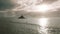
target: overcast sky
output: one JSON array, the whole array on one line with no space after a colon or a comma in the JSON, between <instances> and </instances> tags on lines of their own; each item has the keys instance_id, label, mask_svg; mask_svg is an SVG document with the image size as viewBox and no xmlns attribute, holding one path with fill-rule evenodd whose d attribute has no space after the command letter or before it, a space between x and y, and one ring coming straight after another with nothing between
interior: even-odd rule
<instances>
[{"instance_id":1,"label":"overcast sky","mask_svg":"<svg viewBox=\"0 0 60 34\"><path fill-rule=\"evenodd\" d=\"M7 11L8 8L10 12L10 8L11 9L14 11L21 11L21 12L17 12L17 15L19 13L19 15L23 13L24 14L26 15L26 12L29 17L32 16L34 17L39 16L42 14L40 13L41 14L37 13L39 14L33 12L31 9L32 9L32 6L34 6L42 4L48 4L52 7L51 10L48 10L52 12L54 11L60 11L59 8L60 10L60 0L0 0L0 10L5 11ZM53 14L52 17L53 15L56 14L56 17L58 15L59 17L58 13L54 13L54 14L52 13ZM27 11L30 12L27 10L31 10L30 14L29 12L28 14ZM50 12L50 14L48 13L50 16L51 14ZM12 11L12 13L13 13L13 12ZM32 13L31 14L31 12L32 12ZM46 15L47 15L48 14L46 14Z\"/></svg>"},{"instance_id":2,"label":"overcast sky","mask_svg":"<svg viewBox=\"0 0 60 34\"><path fill-rule=\"evenodd\" d=\"M60 4L60 0L0 0L0 10L10 9L17 5L19 8L18 9L22 7L23 9L23 7L27 8L27 7L32 5L44 3L49 4L53 7L56 8L54 7L58 7L59 9L60 5L59 2ZM19 4L19 5L18 6L18 4ZM17 8L17 7L16 6L16 8ZM31 7L30 6L30 8L31 8Z\"/></svg>"}]
</instances>

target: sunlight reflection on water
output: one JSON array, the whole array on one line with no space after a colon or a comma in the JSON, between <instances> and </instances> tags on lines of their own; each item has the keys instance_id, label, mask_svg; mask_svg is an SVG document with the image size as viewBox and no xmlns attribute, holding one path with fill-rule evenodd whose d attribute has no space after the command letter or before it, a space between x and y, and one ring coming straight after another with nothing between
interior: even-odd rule
<instances>
[{"instance_id":1,"label":"sunlight reflection on water","mask_svg":"<svg viewBox=\"0 0 60 34\"><path fill-rule=\"evenodd\" d=\"M55 18L44 18L45 17L38 19L38 22L40 26L40 29L38 30L41 34L60 34L60 29L57 28L57 27L55 27L55 26L57 26L57 25L54 25L54 24L56 24L56 21L58 21L58 19ZM54 25L54 27L52 27ZM55 20L57 20L55 21ZM51 23L51 22L53 22ZM52 24L53 23L53 25ZM51 26L49 27L49 26ZM58 22L57 23L58 23Z\"/></svg>"},{"instance_id":2,"label":"sunlight reflection on water","mask_svg":"<svg viewBox=\"0 0 60 34\"><path fill-rule=\"evenodd\" d=\"M40 18L38 21L40 26L45 27L46 26L48 22L48 18Z\"/></svg>"},{"instance_id":3,"label":"sunlight reflection on water","mask_svg":"<svg viewBox=\"0 0 60 34\"><path fill-rule=\"evenodd\" d=\"M45 26L47 26L48 22L48 18L42 18L38 19L39 24L41 27L39 31L39 32L43 34L47 33L46 29L47 30L46 28L45 30Z\"/></svg>"}]
</instances>

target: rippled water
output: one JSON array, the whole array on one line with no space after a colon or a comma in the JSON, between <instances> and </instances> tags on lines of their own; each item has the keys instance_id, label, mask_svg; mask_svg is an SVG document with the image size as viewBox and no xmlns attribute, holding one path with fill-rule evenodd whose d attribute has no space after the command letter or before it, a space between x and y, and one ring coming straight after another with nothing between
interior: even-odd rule
<instances>
[{"instance_id":1,"label":"rippled water","mask_svg":"<svg viewBox=\"0 0 60 34\"><path fill-rule=\"evenodd\" d=\"M11 18L12 17L7 18L3 17L4 18L0 18L0 25L1 29L0 27L1 32L5 34L5 33L8 34L6 33L11 34L9 33L14 34L24 34L22 33L27 34L60 34L60 18L55 17L57 18L38 18L34 19L36 18L32 19L34 18L30 19L17 19L13 17Z\"/></svg>"},{"instance_id":2,"label":"rippled water","mask_svg":"<svg viewBox=\"0 0 60 34\"><path fill-rule=\"evenodd\" d=\"M38 30L36 31L40 33L38 34L60 34L60 18L58 17L52 18L48 18L42 17L44 18L38 18L34 19L36 18L28 19L18 19L14 22L16 22L16 21L20 23L21 24L22 23L27 25L22 25L22 27L25 26L24 28L27 28L33 30L31 31L36 30ZM15 20L15 19L14 18L14 20ZM17 20L18 20L19 21L17 21ZM30 31L30 33L31 33L31 32Z\"/></svg>"},{"instance_id":3,"label":"rippled water","mask_svg":"<svg viewBox=\"0 0 60 34\"><path fill-rule=\"evenodd\" d=\"M58 17L54 18L40 18L39 21L40 27L41 25L39 32L42 34L60 34L60 24L59 26L60 22L60 18L56 18Z\"/></svg>"}]
</instances>

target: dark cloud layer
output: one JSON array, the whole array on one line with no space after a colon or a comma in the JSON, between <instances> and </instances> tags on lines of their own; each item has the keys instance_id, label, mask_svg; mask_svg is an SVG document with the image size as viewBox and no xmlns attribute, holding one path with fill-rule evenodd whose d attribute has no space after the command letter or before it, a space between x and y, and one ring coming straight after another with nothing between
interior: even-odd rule
<instances>
[{"instance_id":1,"label":"dark cloud layer","mask_svg":"<svg viewBox=\"0 0 60 34\"><path fill-rule=\"evenodd\" d=\"M10 1L12 0L0 0L0 10L10 9L13 8L14 4Z\"/></svg>"}]
</instances>

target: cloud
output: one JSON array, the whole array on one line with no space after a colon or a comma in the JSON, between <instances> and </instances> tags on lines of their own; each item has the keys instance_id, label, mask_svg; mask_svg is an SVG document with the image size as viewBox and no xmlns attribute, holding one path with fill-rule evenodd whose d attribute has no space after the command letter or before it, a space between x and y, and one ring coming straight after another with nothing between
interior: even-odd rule
<instances>
[{"instance_id":1,"label":"cloud","mask_svg":"<svg viewBox=\"0 0 60 34\"><path fill-rule=\"evenodd\" d=\"M0 0L0 10L10 9L14 6L13 2L12 2L9 0Z\"/></svg>"},{"instance_id":2,"label":"cloud","mask_svg":"<svg viewBox=\"0 0 60 34\"><path fill-rule=\"evenodd\" d=\"M59 0L43 0L44 3L49 3L50 4Z\"/></svg>"},{"instance_id":3,"label":"cloud","mask_svg":"<svg viewBox=\"0 0 60 34\"><path fill-rule=\"evenodd\" d=\"M60 0L59 0L55 2L51 4L50 3L51 9L51 11L58 11L59 8L60 10Z\"/></svg>"},{"instance_id":4,"label":"cloud","mask_svg":"<svg viewBox=\"0 0 60 34\"><path fill-rule=\"evenodd\" d=\"M0 10L12 9L12 8L17 10L15 11L19 10L23 9L23 10L27 9L28 11L28 8L32 8L32 5L33 7L36 3L40 3L42 1L38 0L28 0L30 1L26 0L25 1L23 0L11 0L13 1L9 0L0 0ZM52 5L50 6L54 8L60 7L60 3L59 5L60 1L60 0L43 0L42 3L48 4ZM15 5L14 3L15 1ZM40 2L37 2L38 1ZM16 6L16 7L15 8L15 6Z\"/></svg>"}]
</instances>

